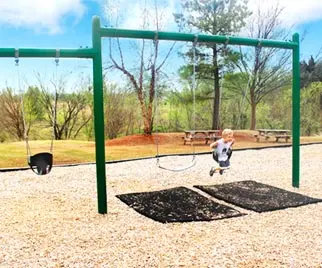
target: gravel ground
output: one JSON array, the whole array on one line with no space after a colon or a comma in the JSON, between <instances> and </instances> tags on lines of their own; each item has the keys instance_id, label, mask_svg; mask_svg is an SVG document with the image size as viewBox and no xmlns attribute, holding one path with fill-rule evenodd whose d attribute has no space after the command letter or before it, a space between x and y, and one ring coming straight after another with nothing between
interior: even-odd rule
<instances>
[{"instance_id":1,"label":"gravel ground","mask_svg":"<svg viewBox=\"0 0 322 268\"><path fill-rule=\"evenodd\" d=\"M217 174L209 177L209 169L214 163L210 154L198 156L197 165L190 169L182 172L171 172L156 168L156 160L141 160L107 165L108 215L97 214L96 180L95 165L69 167L55 167L48 176L38 176L29 171L0 173L1 220L0 225L0 267L199 267L322 267L322 203L264 213L257 213L229 205L242 212L247 212L247 216L206 222L198 222L163 224L152 220L141 215L121 202L115 195L124 193L159 190L180 186L185 186L208 196L191 186L198 184L207 185L246 180L252 180L318 198L322 198L322 145L301 146L301 180L299 189L291 187L291 148L239 151L235 151L231 159L232 169L221 176ZM187 163L192 157L173 157L160 160L163 165L176 166Z\"/></svg>"}]
</instances>

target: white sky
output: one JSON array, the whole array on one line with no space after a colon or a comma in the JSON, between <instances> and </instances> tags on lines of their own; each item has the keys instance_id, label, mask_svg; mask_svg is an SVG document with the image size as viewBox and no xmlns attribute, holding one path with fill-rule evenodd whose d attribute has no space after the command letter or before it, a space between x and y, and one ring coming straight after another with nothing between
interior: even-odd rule
<instances>
[{"instance_id":1,"label":"white sky","mask_svg":"<svg viewBox=\"0 0 322 268\"><path fill-rule=\"evenodd\" d=\"M82 0L0 0L0 24L8 24L14 27L25 26L23 27L33 29L36 31L45 31L51 34L53 34L61 32L61 21L62 17L68 14L74 16L76 20L81 18L84 14L86 8Z\"/></svg>"},{"instance_id":2,"label":"white sky","mask_svg":"<svg viewBox=\"0 0 322 268\"><path fill-rule=\"evenodd\" d=\"M269 8L278 4L285 9L284 10L281 16L282 21L284 22L286 27L314 21L317 20L322 19L322 0L305 0L307 1L299 0L249 0L248 4L251 11L255 11L260 4L262 7ZM124 0L102 0L107 8L105 13L106 17L111 19L111 23L114 28L117 23L117 27L122 28L136 29L141 28L142 22L142 7L145 3L150 10L153 10L154 1L150 0L151 1L138 0L134 1ZM173 17L172 13L180 11L180 0L165 0L161 1L159 0L160 5L159 10L159 15L162 14L162 21L165 29L167 24L169 26L173 25ZM116 23L116 15L120 9L123 13L123 17ZM154 12L150 12L150 16L154 16Z\"/></svg>"},{"instance_id":3,"label":"white sky","mask_svg":"<svg viewBox=\"0 0 322 268\"><path fill-rule=\"evenodd\" d=\"M280 7L284 8L282 15L281 13L281 18L286 26L298 25L304 23L312 22L313 21L322 19L322 0L249 0L249 6L252 11L256 10L258 4L267 8L274 6L278 3Z\"/></svg>"},{"instance_id":4,"label":"white sky","mask_svg":"<svg viewBox=\"0 0 322 268\"><path fill-rule=\"evenodd\" d=\"M116 24L115 16L109 16L118 10L122 10L123 16L117 27L126 28L139 28L142 24L142 7L145 3L148 7L150 16L154 16L154 12L150 12L154 7L154 0L67 0L0 0L0 24L8 24L15 27L23 25L36 31L46 31L52 34L61 32L61 21L64 15L72 15L76 20L81 18L85 13L87 4L93 2L100 2L106 7L111 7L104 10L105 14L111 19L111 23ZM283 15L283 19L286 25L295 25L320 19L322 19L322 0L249 0L249 5L252 10L255 9L258 3L265 6L271 6L275 3L279 2L281 6L285 7ZM180 0L158 0L159 8L159 14L162 18L162 24L164 29L168 28L167 26L173 25L173 18L172 13L180 8Z\"/></svg>"},{"instance_id":5,"label":"white sky","mask_svg":"<svg viewBox=\"0 0 322 268\"><path fill-rule=\"evenodd\" d=\"M110 25L109 26L122 28L133 29L142 29L143 23L142 17L146 16L151 23L151 25L143 28L148 29L155 29L155 25L154 23L156 15L155 11L155 1L141 0L132 1L126 0L102 0L103 6L105 7L104 14L108 21ZM158 14L161 29L167 28L174 23L173 14L176 10L176 2L178 7L179 0L157 0Z\"/></svg>"}]
</instances>

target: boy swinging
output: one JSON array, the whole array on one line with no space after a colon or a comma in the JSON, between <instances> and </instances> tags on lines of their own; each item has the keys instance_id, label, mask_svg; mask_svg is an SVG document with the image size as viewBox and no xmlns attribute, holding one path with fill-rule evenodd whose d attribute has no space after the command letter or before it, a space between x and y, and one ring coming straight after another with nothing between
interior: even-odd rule
<instances>
[{"instance_id":1,"label":"boy swinging","mask_svg":"<svg viewBox=\"0 0 322 268\"><path fill-rule=\"evenodd\" d=\"M209 173L211 177L217 170L222 175L224 171L225 170L230 168L230 158L232 154L232 145L233 145L235 141L233 137L233 131L230 129L224 129L222 133L222 138L210 144L210 148L213 149L213 157L215 161L219 164L219 167L212 167Z\"/></svg>"}]
</instances>

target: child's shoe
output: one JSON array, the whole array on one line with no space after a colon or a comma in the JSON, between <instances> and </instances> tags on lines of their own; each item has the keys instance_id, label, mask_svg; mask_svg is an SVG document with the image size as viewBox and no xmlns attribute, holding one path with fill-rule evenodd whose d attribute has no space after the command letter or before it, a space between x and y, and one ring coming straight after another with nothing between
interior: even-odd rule
<instances>
[{"instance_id":1,"label":"child's shoe","mask_svg":"<svg viewBox=\"0 0 322 268\"><path fill-rule=\"evenodd\" d=\"M216 168L214 167L212 167L209 173L210 176L214 176L212 175L216 172Z\"/></svg>"}]
</instances>

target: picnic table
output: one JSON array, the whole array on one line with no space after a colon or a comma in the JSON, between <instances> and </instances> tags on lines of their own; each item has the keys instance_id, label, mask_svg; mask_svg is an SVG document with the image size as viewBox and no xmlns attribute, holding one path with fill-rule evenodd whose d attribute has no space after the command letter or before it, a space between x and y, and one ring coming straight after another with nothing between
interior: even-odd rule
<instances>
[{"instance_id":1,"label":"picnic table","mask_svg":"<svg viewBox=\"0 0 322 268\"><path fill-rule=\"evenodd\" d=\"M258 133L253 136L256 138L257 142L259 141L261 137L265 138L266 142L271 137L275 138L275 141L278 142L280 138L281 139L285 139L286 142L289 142L288 141L291 137L290 133L291 131L287 129L257 129Z\"/></svg>"},{"instance_id":2,"label":"picnic table","mask_svg":"<svg viewBox=\"0 0 322 268\"><path fill-rule=\"evenodd\" d=\"M222 131L218 130L186 130L184 131L185 135L186 136L182 137L184 141L184 145L188 142L192 142L196 140L204 140L207 145L209 140L213 141L218 139L222 137L219 136L219 133Z\"/></svg>"}]
</instances>

